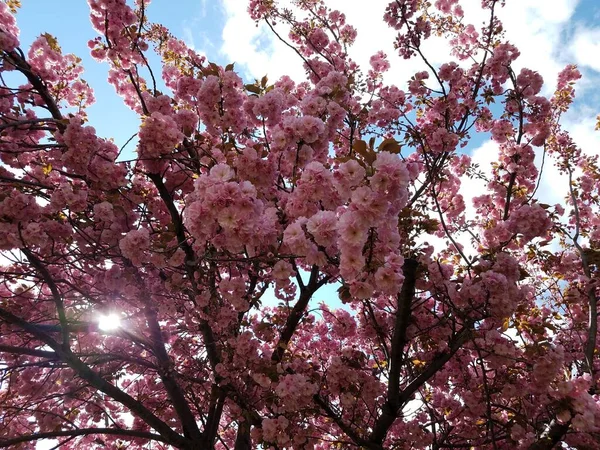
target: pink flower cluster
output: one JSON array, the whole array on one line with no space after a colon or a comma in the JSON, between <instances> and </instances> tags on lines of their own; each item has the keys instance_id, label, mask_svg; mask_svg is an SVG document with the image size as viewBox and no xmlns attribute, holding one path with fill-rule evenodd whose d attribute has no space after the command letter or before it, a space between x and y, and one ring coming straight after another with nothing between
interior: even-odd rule
<instances>
[{"instance_id":1,"label":"pink flower cluster","mask_svg":"<svg viewBox=\"0 0 600 450\"><path fill-rule=\"evenodd\" d=\"M389 61L387 60L387 56L384 52L380 51L374 55L370 57L370 64L373 70L378 73L382 73L388 70L390 67Z\"/></svg>"},{"instance_id":2,"label":"pink flower cluster","mask_svg":"<svg viewBox=\"0 0 600 450\"><path fill-rule=\"evenodd\" d=\"M35 73L44 79L50 90L55 97L57 103L63 101L69 106L76 107L81 110L93 104L95 100L93 90L81 77L84 68L80 65L80 59L72 54L64 55L54 37L48 34L42 34L32 44L28 53L29 64Z\"/></svg>"},{"instance_id":3,"label":"pink flower cluster","mask_svg":"<svg viewBox=\"0 0 600 450\"><path fill-rule=\"evenodd\" d=\"M452 45L452 52L460 61L469 58L478 42L479 34L472 24L467 24L462 30L460 34L450 40L450 44Z\"/></svg>"},{"instance_id":4,"label":"pink flower cluster","mask_svg":"<svg viewBox=\"0 0 600 450\"><path fill-rule=\"evenodd\" d=\"M10 250L21 247L21 239L19 235L19 224L26 224L34 221L39 220L42 210L35 200L33 196L22 193L13 188L0 202L0 215L3 219L0 223L0 250Z\"/></svg>"},{"instance_id":5,"label":"pink flower cluster","mask_svg":"<svg viewBox=\"0 0 600 450\"><path fill-rule=\"evenodd\" d=\"M210 75L202 81L197 94L198 104L198 112L200 117L209 130L213 131L220 130L225 131L230 130L237 133L242 131L246 123L246 115L240 114L240 110L244 102L244 96L242 92L243 83L240 77L234 71L223 71L218 77L214 75Z\"/></svg>"},{"instance_id":6,"label":"pink flower cluster","mask_svg":"<svg viewBox=\"0 0 600 450\"><path fill-rule=\"evenodd\" d=\"M596 255L600 238L598 158L578 148L558 122L573 100L578 70L570 65L560 74L553 98L542 96L543 79L537 72L513 67L519 51L504 39L497 16L481 29L467 23L458 0L400 0L388 3L384 19L394 29L397 50L404 58L427 53L421 44L432 34L450 39L454 58L414 74L403 90L386 84L383 74L391 67L384 52L375 53L365 71L347 56L357 33L342 13L328 9L324 0L296 0L292 11L271 0L251 0L252 17L289 29L289 41L305 61L306 82L262 79L248 85L232 68L210 63L147 16L147 0L90 0L92 24L102 35L88 43L93 56L109 64L108 80L141 119L136 160L119 163L117 145L97 137L82 109L93 100L77 58L63 54L53 36L41 35L28 52L16 49L18 30L5 2L0 2L0 70L11 70L0 89L0 249L8 250L0 286L0 360L12 367L0 389L0 439L91 428L107 420L119 428L140 430L137 436L64 436L64 448L116 447L127 438L132 449L152 445L145 436L182 449L198 434L218 447L266 447L324 450L336 445L419 449L465 445L481 448L530 448L553 423L568 428L559 445L595 449L600 415L593 374L600 373L600 363L592 344L599 339L588 321L598 292ZM537 145L571 178L570 211L538 202ZM119 312L134 333L79 331L96 309ZM491 174L462 152L474 132L490 133L494 143ZM475 217L467 217L461 182L467 177L485 180L486 188L474 198ZM76 341L53 331L40 336L39 329L61 323L63 310L78 332ZM105 380L101 402L91 402L90 372ZM141 78L156 61L153 50L162 62L162 80ZM325 286L335 284L344 307L333 309ZM487 16L504 1L482 0ZM548 245L556 237L567 249ZM122 423L129 410L134 424ZM482 64L480 49L490 51Z\"/></svg>"},{"instance_id":7,"label":"pink flower cluster","mask_svg":"<svg viewBox=\"0 0 600 450\"><path fill-rule=\"evenodd\" d=\"M280 378L275 390L275 394L281 399L281 411L295 411L311 404L312 398L317 392L319 388L318 385L310 381L305 375L299 374L287 374Z\"/></svg>"},{"instance_id":8,"label":"pink flower cluster","mask_svg":"<svg viewBox=\"0 0 600 450\"><path fill-rule=\"evenodd\" d=\"M227 164L217 164L211 168L209 174L203 174L195 181L195 189L188 199L189 203L184 215L185 222L192 235L198 240L198 246L209 241L219 248L224 248L235 253L244 250L254 252L272 243L276 236L276 229L277 218L275 209L266 205L257 198L257 189L248 181L234 182L235 173Z\"/></svg>"},{"instance_id":9,"label":"pink flower cluster","mask_svg":"<svg viewBox=\"0 0 600 450\"><path fill-rule=\"evenodd\" d=\"M60 158L60 163L55 163L56 167L63 164L66 169L73 173L87 176L95 183L105 189L113 189L125 184L125 167L115 161L119 151L113 142L97 138L94 127L82 126L82 120L78 117L73 117L69 122L64 132L56 139L66 145L67 149Z\"/></svg>"},{"instance_id":10,"label":"pink flower cluster","mask_svg":"<svg viewBox=\"0 0 600 450\"><path fill-rule=\"evenodd\" d=\"M15 17L11 13L6 3L0 1L0 23L2 24L0 27L0 49L7 52L13 51L19 44L19 30L16 23Z\"/></svg>"},{"instance_id":11,"label":"pink flower cluster","mask_svg":"<svg viewBox=\"0 0 600 450\"><path fill-rule=\"evenodd\" d=\"M174 149L183 139L183 134L179 129L177 123L173 117L159 112L153 112L150 116L145 119L140 128L138 150L140 159L155 158L172 153Z\"/></svg>"},{"instance_id":12,"label":"pink flower cluster","mask_svg":"<svg viewBox=\"0 0 600 450\"><path fill-rule=\"evenodd\" d=\"M459 0L436 0L435 5L435 7L439 9L442 13L446 14L450 14L452 11L452 7L456 5L455 10L455 15L459 17L463 16L462 15L462 10L457 10L457 8L461 8L457 5L458 1Z\"/></svg>"},{"instance_id":13,"label":"pink flower cluster","mask_svg":"<svg viewBox=\"0 0 600 450\"><path fill-rule=\"evenodd\" d=\"M280 446L286 446L290 441L290 437L287 431L287 429L290 423L282 414L277 419L271 419L267 418L262 421L262 437L264 441L274 443Z\"/></svg>"},{"instance_id":14,"label":"pink flower cluster","mask_svg":"<svg viewBox=\"0 0 600 450\"><path fill-rule=\"evenodd\" d=\"M399 31L396 39L395 46L398 50L399 54L405 59L409 59L416 53L415 49L421 45L422 41L426 39L431 35L432 27L430 21L426 20L424 15L418 16L414 20L410 20L419 10L420 3L416 0L403 0L389 3L384 14L384 19L389 26Z\"/></svg>"},{"instance_id":15,"label":"pink flower cluster","mask_svg":"<svg viewBox=\"0 0 600 450\"><path fill-rule=\"evenodd\" d=\"M520 56L519 50L514 45L507 43L503 43L495 47L492 57L488 61L486 67L496 86L498 86L508 80L509 76L508 66Z\"/></svg>"},{"instance_id":16,"label":"pink flower cluster","mask_svg":"<svg viewBox=\"0 0 600 450\"><path fill-rule=\"evenodd\" d=\"M522 234L524 239L529 240L539 236L544 236L552 225L552 223L548 216L547 211L537 203L530 205L526 204L514 211L512 213L508 222L508 227L512 232Z\"/></svg>"},{"instance_id":17,"label":"pink flower cluster","mask_svg":"<svg viewBox=\"0 0 600 450\"><path fill-rule=\"evenodd\" d=\"M123 256L131 261L133 265L140 267L145 262L150 245L150 235L148 229L144 228L140 228L129 232L119 241L119 247Z\"/></svg>"}]
</instances>

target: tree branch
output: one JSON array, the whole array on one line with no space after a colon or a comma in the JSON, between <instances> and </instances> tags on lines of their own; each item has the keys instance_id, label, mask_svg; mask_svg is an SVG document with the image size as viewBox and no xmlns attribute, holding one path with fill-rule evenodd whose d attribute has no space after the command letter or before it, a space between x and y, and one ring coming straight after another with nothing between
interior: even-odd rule
<instances>
[{"instance_id":1,"label":"tree branch","mask_svg":"<svg viewBox=\"0 0 600 450\"><path fill-rule=\"evenodd\" d=\"M387 400L382 409L381 415L378 419L371 435L371 441L381 445L389 429L395 420L400 408L400 372L404 362L403 359L404 348L406 345L406 332L410 319L412 302L415 294L416 273L418 266L417 260L411 258L405 260L403 268L404 280L401 291L397 296L397 309L393 334L391 344L391 358L387 392Z\"/></svg>"},{"instance_id":2,"label":"tree branch","mask_svg":"<svg viewBox=\"0 0 600 450\"><path fill-rule=\"evenodd\" d=\"M450 343L448 351L441 353L433 359L429 365L400 393L400 404L402 405L410 400L416 391L420 388L446 364L471 336L471 324L467 324L460 332L456 334L454 339Z\"/></svg>"},{"instance_id":3,"label":"tree branch","mask_svg":"<svg viewBox=\"0 0 600 450\"><path fill-rule=\"evenodd\" d=\"M66 430L48 432L44 432L20 436L15 438L0 440L0 448L7 448L21 443L44 439L50 439L58 437L67 436L73 437L97 434L110 435L116 435L127 438L143 438L170 444L170 441L157 434L131 429L130 430L114 428L86 428L82 429Z\"/></svg>"},{"instance_id":4,"label":"tree branch","mask_svg":"<svg viewBox=\"0 0 600 450\"><path fill-rule=\"evenodd\" d=\"M188 438L197 441L202 439L202 434L197 425L196 420L190 409L180 386L174 376L173 365L171 360L166 351L161 329L155 311L150 308L146 308L145 313L149 328L152 342L152 347L159 364L159 374L175 410L181 422L184 434Z\"/></svg>"},{"instance_id":5,"label":"tree branch","mask_svg":"<svg viewBox=\"0 0 600 450\"><path fill-rule=\"evenodd\" d=\"M48 110L56 121L57 128L62 132L66 127L61 121L63 117L55 101L50 94L41 77L33 72L30 66L25 59L20 56L16 51L10 51L12 52L5 53L10 63L26 77L33 87L42 98L46 104Z\"/></svg>"},{"instance_id":6,"label":"tree branch","mask_svg":"<svg viewBox=\"0 0 600 450\"><path fill-rule=\"evenodd\" d=\"M373 450L383 450L382 446L368 441L362 438L348 425L342 419L320 395L315 394L313 398L316 403L323 409L328 417L333 420L340 429L356 444L361 447Z\"/></svg>"},{"instance_id":7,"label":"tree branch","mask_svg":"<svg viewBox=\"0 0 600 450\"><path fill-rule=\"evenodd\" d=\"M418 389L419 389L443 367L454 355L470 337L471 333L471 324L467 324L460 332L455 335L454 339L450 342L449 349L435 357L423 371L407 386L403 389L398 398L398 409L391 414L382 413L372 432L370 440L380 444L384 441L388 431L396 418L399 410L409 401Z\"/></svg>"},{"instance_id":8,"label":"tree branch","mask_svg":"<svg viewBox=\"0 0 600 450\"><path fill-rule=\"evenodd\" d=\"M176 207L172 196L163 181L161 175L157 174L148 174L148 176L157 188L160 196L168 210L175 228L178 244L184 251L185 255L185 266L187 274L196 295L198 291L195 279L194 267L196 263L194 250L187 240L185 233L185 229L179 212ZM219 353L216 344L216 340L212 329L210 325L205 319L200 322L200 327L206 347L209 360L213 369L220 361ZM195 298L190 298L195 304Z\"/></svg>"},{"instance_id":9,"label":"tree branch","mask_svg":"<svg viewBox=\"0 0 600 450\"><path fill-rule=\"evenodd\" d=\"M305 286L300 286L300 296L289 315L278 340L277 345L271 356L271 360L276 363L281 361L289 343L298 325L304 314L312 295L329 279L325 276L322 280L318 281L319 269L315 264L312 268L308 284Z\"/></svg>"},{"instance_id":10,"label":"tree branch","mask_svg":"<svg viewBox=\"0 0 600 450\"><path fill-rule=\"evenodd\" d=\"M528 450L551 450L566 434L570 426L570 422L563 424L559 423L555 418L549 424L538 440L528 447Z\"/></svg>"},{"instance_id":11,"label":"tree branch","mask_svg":"<svg viewBox=\"0 0 600 450\"><path fill-rule=\"evenodd\" d=\"M51 359L59 359L56 353L52 351L48 351L35 349L29 349L31 348L13 346L0 344L0 352L4 353L8 353L16 355L29 356L33 356Z\"/></svg>"},{"instance_id":12,"label":"tree branch","mask_svg":"<svg viewBox=\"0 0 600 450\"><path fill-rule=\"evenodd\" d=\"M61 332L64 346L69 347L69 334L66 314L61 294L56 283L47 268L37 256L32 253L28 248L21 248L20 250L27 258L32 265L40 274L42 278L48 286L52 294L61 325Z\"/></svg>"}]
</instances>

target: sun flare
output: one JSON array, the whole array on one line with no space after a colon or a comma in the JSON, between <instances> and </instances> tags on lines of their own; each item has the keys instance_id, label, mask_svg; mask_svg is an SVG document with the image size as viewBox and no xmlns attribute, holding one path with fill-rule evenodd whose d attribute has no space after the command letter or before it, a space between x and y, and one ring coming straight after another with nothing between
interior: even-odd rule
<instances>
[{"instance_id":1,"label":"sun flare","mask_svg":"<svg viewBox=\"0 0 600 450\"><path fill-rule=\"evenodd\" d=\"M111 331L117 329L121 324L121 320L118 314L114 313L104 314L99 316L98 321L98 326L100 330L105 331Z\"/></svg>"}]
</instances>

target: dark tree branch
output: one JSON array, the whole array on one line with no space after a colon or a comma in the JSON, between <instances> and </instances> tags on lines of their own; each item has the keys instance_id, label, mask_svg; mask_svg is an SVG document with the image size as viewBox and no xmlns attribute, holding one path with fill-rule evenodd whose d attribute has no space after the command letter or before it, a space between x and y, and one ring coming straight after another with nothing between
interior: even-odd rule
<instances>
[{"instance_id":1,"label":"dark tree branch","mask_svg":"<svg viewBox=\"0 0 600 450\"><path fill-rule=\"evenodd\" d=\"M383 450L382 446L366 440L359 436L356 431L347 424L344 421L320 395L316 394L313 398L316 403L320 406L328 417L335 422L338 427L357 445L372 450Z\"/></svg>"},{"instance_id":2,"label":"dark tree branch","mask_svg":"<svg viewBox=\"0 0 600 450\"><path fill-rule=\"evenodd\" d=\"M202 443L201 449L212 449L218 433L218 429L224 406L227 396L227 392L215 384L213 384L211 394L212 400L203 434L203 438L200 442Z\"/></svg>"},{"instance_id":3,"label":"dark tree branch","mask_svg":"<svg viewBox=\"0 0 600 450\"><path fill-rule=\"evenodd\" d=\"M64 346L69 347L69 335L67 318L61 294L56 283L47 268L37 256L33 254L28 248L22 248L21 251L27 258L32 265L39 273L44 281L48 286L51 292L57 311L61 325L61 332Z\"/></svg>"},{"instance_id":4,"label":"dark tree branch","mask_svg":"<svg viewBox=\"0 0 600 450\"><path fill-rule=\"evenodd\" d=\"M397 296L397 309L394 330L391 345L391 357L390 372L388 384L388 401L393 408L398 408L400 371L403 364L403 355L407 340L406 333L410 320L411 310L415 292L416 274L418 266L417 260L411 258L405 260L403 268L404 280L401 291Z\"/></svg>"},{"instance_id":5,"label":"dark tree branch","mask_svg":"<svg viewBox=\"0 0 600 450\"><path fill-rule=\"evenodd\" d=\"M132 429L130 430L115 428L86 428L82 429L66 430L48 432L44 432L21 436L14 438L0 440L0 448L5 448L27 442L43 439L51 439L65 436L74 437L99 434L100 435L117 435L126 438L134 439L135 438L143 438L169 444L170 442L160 435L156 434Z\"/></svg>"},{"instance_id":6,"label":"dark tree branch","mask_svg":"<svg viewBox=\"0 0 600 450\"><path fill-rule=\"evenodd\" d=\"M300 296L289 315L278 340L277 345L271 356L272 362L280 362L284 355L288 345L300 322L304 314L312 295L323 285L327 282L328 277L318 280L319 270L318 266L313 266L311 272L308 284L305 286L300 285Z\"/></svg>"},{"instance_id":7,"label":"dark tree branch","mask_svg":"<svg viewBox=\"0 0 600 450\"><path fill-rule=\"evenodd\" d=\"M379 417L371 435L371 441L381 445L389 429L395 420L400 408L400 372L404 362L403 357L404 349L407 343L406 332L410 319L412 302L415 294L416 273L418 266L417 260L411 258L406 260L403 267L404 279L401 291L397 297L397 309L393 334L391 344L391 359L387 393L387 402L383 405L381 416Z\"/></svg>"},{"instance_id":8,"label":"dark tree branch","mask_svg":"<svg viewBox=\"0 0 600 450\"><path fill-rule=\"evenodd\" d=\"M394 422L401 408L412 398L414 394L446 364L471 336L472 330L472 324L467 324L461 331L456 334L454 338L450 343L448 350L437 355L419 375L400 392L398 399L399 408L391 414L387 414L383 413L374 428L370 440L380 444L384 441L388 431Z\"/></svg>"},{"instance_id":9,"label":"dark tree branch","mask_svg":"<svg viewBox=\"0 0 600 450\"><path fill-rule=\"evenodd\" d=\"M189 407L182 390L175 377L172 361L166 351L161 329L155 311L147 307L145 313L150 331L153 351L158 361L161 380L172 402L176 412L181 422L184 434L188 438L192 440L197 441L202 439L202 434L197 425L196 420Z\"/></svg>"},{"instance_id":10,"label":"dark tree branch","mask_svg":"<svg viewBox=\"0 0 600 450\"><path fill-rule=\"evenodd\" d=\"M400 405L403 405L411 399L415 392L419 389L443 367L465 343L471 336L472 330L472 324L467 324L461 331L456 334L454 338L450 343L448 350L439 354L431 362L407 387L403 389L400 395Z\"/></svg>"},{"instance_id":11,"label":"dark tree branch","mask_svg":"<svg viewBox=\"0 0 600 450\"><path fill-rule=\"evenodd\" d=\"M180 214L175 205L174 200L171 194L164 183L161 175L157 174L148 174L148 176L157 188L160 196L168 210L175 228L178 244L183 250L185 254L185 263L187 275L196 295L198 292L198 288L196 284L194 267L196 264L194 251L187 239L184 225ZM213 331L210 325L205 319L200 322L200 328L206 347L209 360L213 369L220 361L219 353ZM192 295L190 298L195 304L195 299Z\"/></svg>"},{"instance_id":12,"label":"dark tree branch","mask_svg":"<svg viewBox=\"0 0 600 450\"><path fill-rule=\"evenodd\" d=\"M52 351L48 351L36 349L32 349L24 347L20 347L0 344L0 352L12 354L17 355L28 356L32 356L51 359L59 359L56 353Z\"/></svg>"},{"instance_id":13,"label":"dark tree branch","mask_svg":"<svg viewBox=\"0 0 600 450\"><path fill-rule=\"evenodd\" d=\"M570 422L562 424L555 419L553 419L549 424L538 440L528 447L528 450L552 450L562 439L566 435L570 425Z\"/></svg>"},{"instance_id":14,"label":"dark tree branch","mask_svg":"<svg viewBox=\"0 0 600 450\"><path fill-rule=\"evenodd\" d=\"M234 450L252 450L252 441L250 432L251 430L251 426L250 422L247 418L243 421L238 422L238 427L235 444L234 445Z\"/></svg>"},{"instance_id":15,"label":"dark tree branch","mask_svg":"<svg viewBox=\"0 0 600 450\"><path fill-rule=\"evenodd\" d=\"M48 110L56 121L57 128L62 132L67 127L61 122L63 117L54 99L49 92L41 77L33 72L31 67L24 58L19 55L16 51L5 53L9 62L19 71L24 74L33 87L42 98L44 101Z\"/></svg>"}]
</instances>

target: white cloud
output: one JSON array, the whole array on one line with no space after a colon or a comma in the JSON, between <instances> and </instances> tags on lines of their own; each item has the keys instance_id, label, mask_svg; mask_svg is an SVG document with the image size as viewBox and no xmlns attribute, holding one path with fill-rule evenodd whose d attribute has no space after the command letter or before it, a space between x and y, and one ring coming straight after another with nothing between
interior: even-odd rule
<instances>
[{"instance_id":1,"label":"white cloud","mask_svg":"<svg viewBox=\"0 0 600 450\"><path fill-rule=\"evenodd\" d=\"M587 155L600 155L600 134L595 130L596 120L594 111L587 107L576 106L573 110L568 113L562 122L563 128L568 131L576 145ZM562 204L568 212L571 209L565 205L565 198L569 193L569 185L568 176L560 172L554 165L552 159L547 156L536 197L540 202L552 205L558 203ZM536 166L540 168L541 158L541 152L538 152L536 159ZM578 168L574 172L577 177L581 172Z\"/></svg>"},{"instance_id":2,"label":"white cloud","mask_svg":"<svg viewBox=\"0 0 600 450\"><path fill-rule=\"evenodd\" d=\"M248 0L221 0L226 20L222 34L223 43L221 49L225 57L229 60L236 63L237 67L242 70L242 74L249 78L260 78L266 74L273 81L286 74L297 80L303 79L304 72L300 58L289 48L277 39L263 23L257 25L249 16L247 12ZM285 31L281 37L287 37Z\"/></svg>"},{"instance_id":3,"label":"white cloud","mask_svg":"<svg viewBox=\"0 0 600 450\"><path fill-rule=\"evenodd\" d=\"M193 50L196 50L196 47L194 38L192 30L189 26L184 26L183 29L183 40L188 47Z\"/></svg>"},{"instance_id":4,"label":"white cloud","mask_svg":"<svg viewBox=\"0 0 600 450\"><path fill-rule=\"evenodd\" d=\"M595 131L596 123L596 116L599 111L588 107L580 107L573 110L571 114L568 114L564 121L564 128L569 131L576 144L587 154L594 155L600 155L600 132Z\"/></svg>"},{"instance_id":5,"label":"white cloud","mask_svg":"<svg viewBox=\"0 0 600 450\"><path fill-rule=\"evenodd\" d=\"M492 162L497 161L499 152L498 146L495 142L488 140L475 150L471 152L471 162L478 165L477 171L482 172L485 177L489 179L492 173ZM465 205L466 215L468 219L474 218L475 210L470 199L475 195L480 195L486 192L487 181L483 179L474 177L473 178L463 177L461 181L460 193L465 200Z\"/></svg>"},{"instance_id":6,"label":"white cloud","mask_svg":"<svg viewBox=\"0 0 600 450\"><path fill-rule=\"evenodd\" d=\"M570 49L574 57L577 64L582 67L587 67L600 72L600 60L595 56L600 54L600 28L593 29L581 27L577 30L570 46Z\"/></svg>"}]
</instances>

